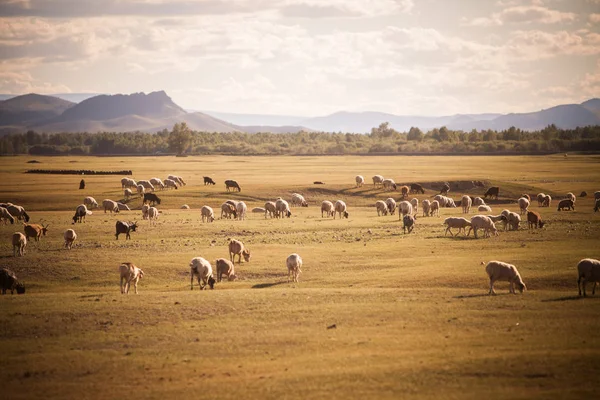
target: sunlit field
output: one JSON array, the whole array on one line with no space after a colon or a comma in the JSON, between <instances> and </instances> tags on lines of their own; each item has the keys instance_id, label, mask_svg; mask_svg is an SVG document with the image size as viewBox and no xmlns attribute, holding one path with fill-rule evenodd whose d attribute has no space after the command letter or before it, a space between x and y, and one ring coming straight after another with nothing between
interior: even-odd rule
<instances>
[{"instance_id":1,"label":"sunlit field","mask_svg":"<svg viewBox=\"0 0 600 400\"><path fill-rule=\"evenodd\" d=\"M0 399L56 398L274 398L322 399L327 398L519 399L594 398L600 388L600 294L578 298L576 264L582 257L600 258L600 213L593 213L593 193L600 189L600 156L557 156L469 157L56 157L0 157L0 201L23 205L34 223L50 224L48 235L27 245L25 257L13 257L11 237L23 225L0 225L0 265L12 269L27 288L26 294L0 296ZM427 193L408 196L424 200L437 194L442 182L451 182L450 196L458 202L462 195L483 196L485 189L468 184L475 180L500 188L500 199L487 202L495 215L506 208L518 212L516 201L524 192L532 196L531 210L539 211L548 224L542 229L529 230L523 221L519 231L507 231L488 239L444 236L443 218L462 215L461 208L442 208L440 217L418 217L413 234L404 234L397 214L378 217L374 204L391 196L399 200L402 194L375 189L370 178L378 173L401 184L422 183ZM124 200L119 176L42 175L23 172L38 169L132 170L135 180L178 174L188 183L184 188L156 192L162 200L156 227L141 218L142 200L137 196L126 202L132 210L113 215L96 208L84 223L71 225L74 210L85 198ZM241 239L253 253L250 262L235 265L239 280L218 282L213 290L190 290L189 262L193 257L228 258L228 238ZM507 282L496 283L497 296L488 296L489 282L482 261L499 260L516 265L528 288L523 294L509 295ZM278 197L289 200L294 192L303 194L309 203L308 208L294 207L290 219L266 219L250 210ZM128 260L146 272L138 286L139 294L120 295L118 265ZM243 200L250 209L245 221L220 219L220 206L226 199ZM345 200L349 219L321 218L321 200ZM285 261L290 253L299 253L304 261L299 283L288 283ZM570 191L578 195L584 190L589 196L577 199L575 211L556 212L557 201ZM129 240L114 235L116 220L137 221L140 227ZM79 236L71 251L64 248L63 231L73 227ZM210 205L218 216L213 223L201 223L200 207ZM553 195L553 207L540 208L534 198L539 191ZM242 192L227 193L224 180L237 179ZM355 175L365 176L365 186L355 188ZM203 175L214 178L216 186L204 186ZM78 190L80 179L85 178L86 190Z\"/></svg>"}]
</instances>

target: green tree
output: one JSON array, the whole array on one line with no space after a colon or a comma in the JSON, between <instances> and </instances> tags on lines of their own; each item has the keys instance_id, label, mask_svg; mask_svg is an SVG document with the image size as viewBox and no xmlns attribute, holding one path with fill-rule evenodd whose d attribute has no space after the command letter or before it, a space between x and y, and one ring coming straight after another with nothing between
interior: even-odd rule
<instances>
[{"instance_id":1,"label":"green tree","mask_svg":"<svg viewBox=\"0 0 600 400\"><path fill-rule=\"evenodd\" d=\"M424 136L423 132L417 127L411 127L408 133L407 138L409 140L411 140L422 141Z\"/></svg>"},{"instance_id":2,"label":"green tree","mask_svg":"<svg viewBox=\"0 0 600 400\"><path fill-rule=\"evenodd\" d=\"M168 145L170 150L175 152L178 154L182 154L190 147L192 135L191 131L185 122L181 123L176 123L173 128L169 135L168 140Z\"/></svg>"}]
</instances>

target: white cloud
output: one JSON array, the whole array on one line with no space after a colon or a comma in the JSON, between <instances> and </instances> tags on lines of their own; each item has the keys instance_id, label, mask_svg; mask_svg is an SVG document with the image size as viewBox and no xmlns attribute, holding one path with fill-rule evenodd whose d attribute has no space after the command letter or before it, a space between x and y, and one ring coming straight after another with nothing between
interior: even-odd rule
<instances>
[{"instance_id":1,"label":"white cloud","mask_svg":"<svg viewBox=\"0 0 600 400\"><path fill-rule=\"evenodd\" d=\"M499 26L511 24L530 24L534 23L551 24L574 21L577 17L575 13L558 11L535 5L529 6L513 6L505 9L488 17L482 17L473 19L466 25L479 26Z\"/></svg>"}]
</instances>

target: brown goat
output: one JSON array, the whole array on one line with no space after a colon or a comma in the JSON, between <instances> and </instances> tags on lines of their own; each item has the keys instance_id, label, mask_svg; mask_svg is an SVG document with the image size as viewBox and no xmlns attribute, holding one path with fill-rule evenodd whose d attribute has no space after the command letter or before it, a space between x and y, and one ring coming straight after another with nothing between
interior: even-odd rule
<instances>
[{"instance_id":1,"label":"brown goat","mask_svg":"<svg viewBox=\"0 0 600 400\"><path fill-rule=\"evenodd\" d=\"M238 257L238 263L241 263L241 257L243 256L246 262L249 262L251 257L250 251L244 247L244 244L240 241L234 239L230 239L229 247L230 259L234 263L236 254Z\"/></svg>"},{"instance_id":2,"label":"brown goat","mask_svg":"<svg viewBox=\"0 0 600 400\"><path fill-rule=\"evenodd\" d=\"M527 218L529 229L533 227L537 228L541 228L543 227L545 223L542 219L540 214L534 211L528 211L527 214Z\"/></svg>"},{"instance_id":3,"label":"brown goat","mask_svg":"<svg viewBox=\"0 0 600 400\"><path fill-rule=\"evenodd\" d=\"M38 243L41 236L45 236L48 230L48 225L45 226L37 224L24 224L24 227L25 235L29 241L30 236L36 239L34 240Z\"/></svg>"},{"instance_id":4,"label":"brown goat","mask_svg":"<svg viewBox=\"0 0 600 400\"><path fill-rule=\"evenodd\" d=\"M407 186L401 186L400 189L401 194L402 192L402 197L405 198L406 198L410 191L409 187Z\"/></svg>"}]
</instances>

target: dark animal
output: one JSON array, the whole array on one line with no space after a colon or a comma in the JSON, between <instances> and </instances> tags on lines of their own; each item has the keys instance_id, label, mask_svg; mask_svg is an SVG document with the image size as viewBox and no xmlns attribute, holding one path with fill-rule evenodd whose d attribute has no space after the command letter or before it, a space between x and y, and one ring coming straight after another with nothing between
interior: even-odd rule
<instances>
[{"instance_id":1,"label":"dark animal","mask_svg":"<svg viewBox=\"0 0 600 400\"><path fill-rule=\"evenodd\" d=\"M585 197L587 196L587 192L586 191L582 191L579 197Z\"/></svg>"},{"instance_id":2,"label":"dark animal","mask_svg":"<svg viewBox=\"0 0 600 400\"><path fill-rule=\"evenodd\" d=\"M424 190L422 186L420 184L414 183L410 185L410 193L419 193L424 194Z\"/></svg>"},{"instance_id":3,"label":"dark animal","mask_svg":"<svg viewBox=\"0 0 600 400\"><path fill-rule=\"evenodd\" d=\"M560 211L565 209L572 210L570 209L575 210L575 207L573 201L570 199L564 199L560 201L558 205L557 211Z\"/></svg>"},{"instance_id":4,"label":"dark animal","mask_svg":"<svg viewBox=\"0 0 600 400\"><path fill-rule=\"evenodd\" d=\"M213 185L217 184L212 180L212 178L206 176L202 177L204 178L204 185L209 185L209 184Z\"/></svg>"},{"instance_id":5,"label":"dark animal","mask_svg":"<svg viewBox=\"0 0 600 400\"><path fill-rule=\"evenodd\" d=\"M2 268L0 271L0 288L2 295L6 294L6 290L10 290L13 295L16 288L17 294L25 294L25 288L23 284L19 283L17 278L15 274L10 270L6 268Z\"/></svg>"},{"instance_id":6,"label":"dark animal","mask_svg":"<svg viewBox=\"0 0 600 400\"><path fill-rule=\"evenodd\" d=\"M527 214L527 218L529 229L533 227L537 228L541 228L543 227L545 223L542 219L539 213L538 213L534 211L528 211Z\"/></svg>"},{"instance_id":7,"label":"dark animal","mask_svg":"<svg viewBox=\"0 0 600 400\"><path fill-rule=\"evenodd\" d=\"M143 200L143 204L147 203L152 203L152 205L157 204L161 204L161 200L160 199L156 194L152 193L144 193Z\"/></svg>"},{"instance_id":8,"label":"dark animal","mask_svg":"<svg viewBox=\"0 0 600 400\"><path fill-rule=\"evenodd\" d=\"M322 185L326 183L319 181L318 181L314 181L313 184L318 185Z\"/></svg>"},{"instance_id":9,"label":"dark animal","mask_svg":"<svg viewBox=\"0 0 600 400\"><path fill-rule=\"evenodd\" d=\"M499 191L499 187L490 187L486 192L484 195L484 199L487 199L488 197L498 199Z\"/></svg>"},{"instance_id":10,"label":"dark animal","mask_svg":"<svg viewBox=\"0 0 600 400\"><path fill-rule=\"evenodd\" d=\"M450 188L450 187L449 183L445 183L442 187L440 191L440 194L445 195L449 192Z\"/></svg>"},{"instance_id":11,"label":"dark animal","mask_svg":"<svg viewBox=\"0 0 600 400\"><path fill-rule=\"evenodd\" d=\"M85 189L85 181L83 178L80 182L79 187L80 190Z\"/></svg>"},{"instance_id":12,"label":"dark animal","mask_svg":"<svg viewBox=\"0 0 600 400\"><path fill-rule=\"evenodd\" d=\"M130 239L130 232L133 231L135 232L137 228L138 227L137 222L133 222L117 221L116 224L116 232L115 236L118 241L119 234L126 234L126 239Z\"/></svg>"},{"instance_id":13,"label":"dark animal","mask_svg":"<svg viewBox=\"0 0 600 400\"><path fill-rule=\"evenodd\" d=\"M73 219L73 224L75 224L76 222L83 223L87 214L87 210L86 210L82 208L81 209L77 208L75 214L72 219Z\"/></svg>"},{"instance_id":14,"label":"dark animal","mask_svg":"<svg viewBox=\"0 0 600 400\"><path fill-rule=\"evenodd\" d=\"M241 192L241 189L238 183L234 180L226 180L225 183L227 191L233 190L234 191L237 189L238 192Z\"/></svg>"},{"instance_id":15,"label":"dark animal","mask_svg":"<svg viewBox=\"0 0 600 400\"><path fill-rule=\"evenodd\" d=\"M600 209L600 199L597 199L595 203L594 212L598 212Z\"/></svg>"}]
</instances>

